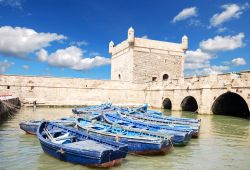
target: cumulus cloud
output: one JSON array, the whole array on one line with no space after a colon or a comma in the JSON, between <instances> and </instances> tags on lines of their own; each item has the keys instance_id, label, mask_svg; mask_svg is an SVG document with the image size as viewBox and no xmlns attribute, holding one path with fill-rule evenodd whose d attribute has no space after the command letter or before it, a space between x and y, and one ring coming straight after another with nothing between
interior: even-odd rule
<instances>
[{"instance_id":1,"label":"cumulus cloud","mask_svg":"<svg viewBox=\"0 0 250 170\"><path fill-rule=\"evenodd\" d=\"M186 74L189 75L202 75L215 74L222 73L229 70L231 66L236 66L245 65L246 61L242 58L236 58L229 62L224 62L224 64L220 65L213 65L209 62L216 57L216 53L220 51L226 51L233 50L237 48L241 47L245 44L243 42L244 34L242 33L237 34L239 35L231 36L216 36L216 37L201 41L198 49L194 51L190 50L186 52L185 57L185 65Z\"/></svg>"},{"instance_id":2,"label":"cumulus cloud","mask_svg":"<svg viewBox=\"0 0 250 170\"><path fill-rule=\"evenodd\" d=\"M99 56L97 56L93 58L84 58L83 55L83 51L79 48L75 46L71 46L69 47L64 49L60 49L55 52L48 55L47 51L46 51L43 49L40 50L37 54L39 60L48 62L49 65L59 67L63 67L70 68L76 70L83 70L104 65L110 64L110 59Z\"/></svg>"},{"instance_id":3,"label":"cumulus cloud","mask_svg":"<svg viewBox=\"0 0 250 170\"><path fill-rule=\"evenodd\" d=\"M172 22L175 23L179 21L184 20L191 17L197 16L198 10L196 7L191 7L183 9L180 13L173 18Z\"/></svg>"},{"instance_id":4,"label":"cumulus cloud","mask_svg":"<svg viewBox=\"0 0 250 170\"><path fill-rule=\"evenodd\" d=\"M214 14L210 20L210 25L214 27L219 26L223 23L231 20L232 19L239 18L241 14L242 14L245 9L249 7L249 4L247 3L243 4L245 5L240 6L236 4L226 4L221 6L221 8L225 10L220 13L218 13Z\"/></svg>"},{"instance_id":5,"label":"cumulus cloud","mask_svg":"<svg viewBox=\"0 0 250 170\"><path fill-rule=\"evenodd\" d=\"M213 38L207 39L209 40L201 41L200 43L200 47L202 50L214 52L215 51L224 51L233 50L237 48L241 47L245 44L243 42L244 34L245 33L240 33L234 36L217 36Z\"/></svg>"},{"instance_id":6,"label":"cumulus cloud","mask_svg":"<svg viewBox=\"0 0 250 170\"><path fill-rule=\"evenodd\" d=\"M9 60L3 60L5 61L0 61L0 74L4 73L10 66L11 68L11 65L15 64L12 62L7 61Z\"/></svg>"},{"instance_id":7,"label":"cumulus cloud","mask_svg":"<svg viewBox=\"0 0 250 170\"><path fill-rule=\"evenodd\" d=\"M29 53L31 53L42 48L49 46L51 42L66 39L66 37L62 35L59 35L55 33L39 33L32 29L24 28L25 27L20 27L2 26L4 27L0 27L0 53L11 56L24 57Z\"/></svg>"},{"instance_id":8,"label":"cumulus cloud","mask_svg":"<svg viewBox=\"0 0 250 170\"><path fill-rule=\"evenodd\" d=\"M48 60L47 59L48 54L46 50L42 49L37 52L36 53L37 57L38 55L38 60L43 62L44 61Z\"/></svg>"},{"instance_id":9,"label":"cumulus cloud","mask_svg":"<svg viewBox=\"0 0 250 170\"><path fill-rule=\"evenodd\" d=\"M196 69L200 69L205 67L209 67L210 66L210 62L209 62L213 57L213 55L202 51L201 49L196 49L198 50L192 51L191 50L186 52L185 57L185 69L192 69L190 70Z\"/></svg>"},{"instance_id":10,"label":"cumulus cloud","mask_svg":"<svg viewBox=\"0 0 250 170\"><path fill-rule=\"evenodd\" d=\"M245 65L246 65L246 62L244 58L236 58L232 60L231 63L236 66Z\"/></svg>"}]
</instances>

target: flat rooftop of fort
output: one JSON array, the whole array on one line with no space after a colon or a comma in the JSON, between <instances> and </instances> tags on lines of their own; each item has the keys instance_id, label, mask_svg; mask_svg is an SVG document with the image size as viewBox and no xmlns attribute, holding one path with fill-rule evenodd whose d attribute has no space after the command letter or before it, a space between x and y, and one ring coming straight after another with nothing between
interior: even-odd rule
<instances>
[{"instance_id":1,"label":"flat rooftop of fort","mask_svg":"<svg viewBox=\"0 0 250 170\"><path fill-rule=\"evenodd\" d=\"M131 26L128 31L128 38L120 43L116 45L115 45L113 41L110 42L109 49L110 54L114 55L130 47L137 51L141 51L150 52L149 50L156 50L152 52L157 52L158 49L160 54L161 53L164 51L166 51L163 53L175 52L179 53L183 53L186 49L187 50L188 45L187 43L188 39L187 36L184 35L182 38L182 42L178 43L168 42L164 41L154 40L143 38L141 38L135 37L134 30Z\"/></svg>"}]
</instances>

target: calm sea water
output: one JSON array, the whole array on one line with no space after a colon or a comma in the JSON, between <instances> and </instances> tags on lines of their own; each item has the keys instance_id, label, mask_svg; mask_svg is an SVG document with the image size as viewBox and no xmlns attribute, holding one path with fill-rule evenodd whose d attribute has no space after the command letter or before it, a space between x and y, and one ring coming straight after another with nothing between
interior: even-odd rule
<instances>
[{"instance_id":1,"label":"calm sea water","mask_svg":"<svg viewBox=\"0 0 250 170\"><path fill-rule=\"evenodd\" d=\"M153 170L164 169L168 170L191 169L213 170L217 169L248 170L250 169L250 121L244 119L224 116L212 115L214 116L204 115L198 115L186 112L175 112L165 111L165 114L171 114L180 117L198 117L202 119L201 132L199 139L192 139L190 143L184 147L175 147L173 151L164 156L135 156L129 155L120 166L111 168L115 170ZM49 119L53 119L71 115L71 108L38 108L35 112L30 108L24 108L19 113L0 125L0 170L25 169L52 170L61 170L63 169L78 170L94 169L80 165L76 165L69 163L60 161L44 153L41 148L39 142L35 136L25 134L19 127L18 123L22 120L35 119L40 119L44 118Z\"/></svg>"}]
</instances>

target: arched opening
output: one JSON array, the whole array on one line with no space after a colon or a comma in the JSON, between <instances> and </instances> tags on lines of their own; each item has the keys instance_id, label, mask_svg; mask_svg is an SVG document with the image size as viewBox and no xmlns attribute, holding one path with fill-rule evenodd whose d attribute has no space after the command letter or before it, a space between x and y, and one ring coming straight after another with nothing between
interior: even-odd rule
<instances>
[{"instance_id":1,"label":"arched opening","mask_svg":"<svg viewBox=\"0 0 250 170\"><path fill-rule=\"evenodd\" d=\"M121 75L119 73L118 77L120 81L121 78Z\"/></svg>"},{"instance_id":2,"label":"arched opening","mask_svg":"<svg viewBox=\"0 0 250 170\"><path fill-rule=\"evenodd\" d=\"M165 81L168 80L169 76L168 74L164 74L163 77L164 82Z\"/></svg>"},{"instance_id":3,"label":"arched opening","mask_svg":"<svg viewBox=\"0 0 250 170\"><path fill-rule=\"evenodd\" d=\"M197 102L195 98L191 96L186 96L188 97L185 97L181 103L181 107L183 111L187 111L196 112L198 110L198 106Z\"/></svg>"},{"instance_id":4,"label":"arched opening","mask_svg":"<svg viewBox=\"0 0 250 170\"><path fill-rule=\"evenodd\" d=\"M214 102L212 106L212 112L215 114L223 115L227 115L241 117L249 118L250 115L248 106L246 102L241 96L236 93L230 92L226 92L218 97Z\"/></svg>"},{"instance_id":5,"label":"arched opening","mask_svg":"<svg viewBox=\"0 0 250 170\"><path fill-rule=\"evenodd\" d=\"M170 99L169 98L165 98L167 99L164 99L162 104L162 108L167 109L171 109L172 108L172 104Z\"/></svg>"}]
</instances>

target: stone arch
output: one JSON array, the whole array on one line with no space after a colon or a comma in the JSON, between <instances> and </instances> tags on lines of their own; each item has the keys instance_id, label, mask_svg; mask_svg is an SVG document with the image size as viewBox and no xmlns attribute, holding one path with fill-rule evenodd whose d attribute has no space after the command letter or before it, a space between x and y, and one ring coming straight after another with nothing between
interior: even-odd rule
<instances>
[{"instance_id":1,"label":"stone arch","mask_svg":"<svg viewBox=\"0 0 250 170\"><path fill-rule=\"evenodd\" d=\"M172 109L172 103L170 99L169 98L165 98L163 101L162 106L163 109Z\"/></svg>"},{"instance_id":2,"label":"stone arch","mask_svg":"<svg viewBox=\"0 0 250 170\"><path fill-rule=\"evenodd\" d=\"M236 93L228 91L228 92L221 94L214 102L211 109L214 114L225 115L235 116L240 117L244 117L249 118L250 115L248 106L246 102L243 97Z\"/></svg>"},{"instance_id":3,"label":"stone arch","mask_svg":"<svg viewBox=\"0 0 250 170\"><path fill-rule=\"evenodd\" d=\"M186 111L197 112L198 108L198 104L196 100L193 96L188 96L184 98L181 103L181 107L183 111Z\"/></svg>"}]
</instances>

